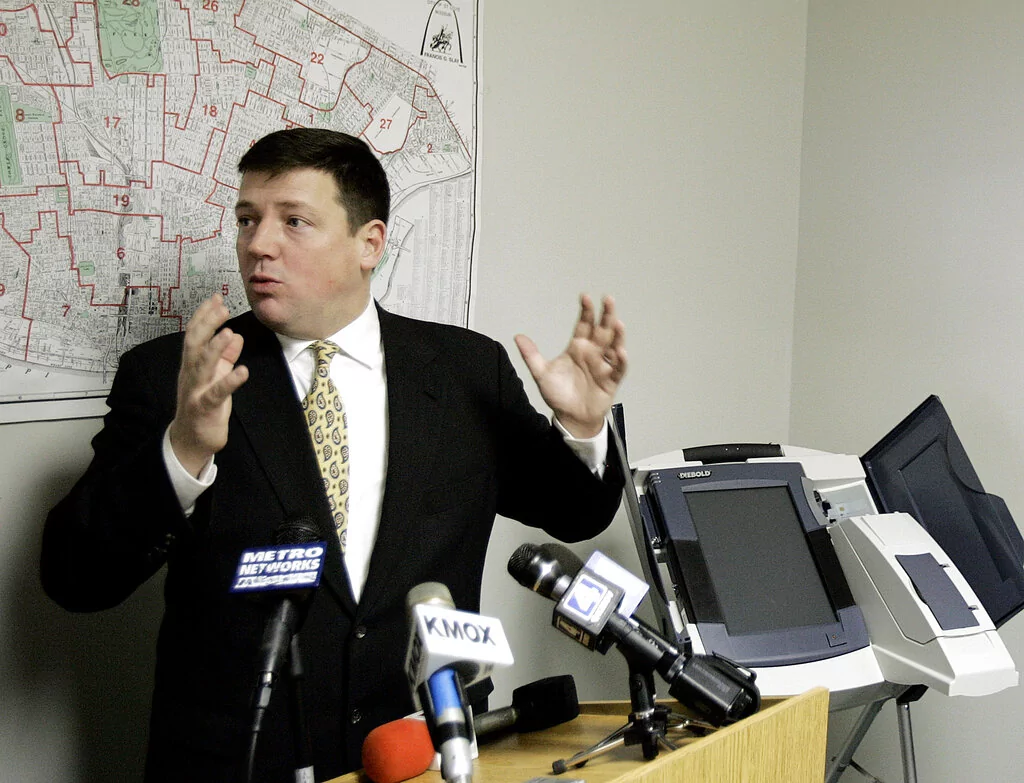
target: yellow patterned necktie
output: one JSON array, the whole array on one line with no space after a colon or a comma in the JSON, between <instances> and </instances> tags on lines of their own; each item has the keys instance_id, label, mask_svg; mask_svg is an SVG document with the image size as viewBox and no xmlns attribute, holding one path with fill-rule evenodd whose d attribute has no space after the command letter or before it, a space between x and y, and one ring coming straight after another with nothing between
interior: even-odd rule
<instances>
[{"instance_id":1,"label":"yellow patterned necktie","mask_svg":"<svg viewBox=\"0 0 1024 783\"><path fill-rule=\"evenodd\" d=\"M330 377L330 364L333 357L340 349L337 345L329 341L316 341L311 346L315 355L315 368L311 389L302 402L302 407L313 444L342 552L346 549L348 514L349 450L347 438L347 419L341 398Z\"/></svg>"}]
</instances>

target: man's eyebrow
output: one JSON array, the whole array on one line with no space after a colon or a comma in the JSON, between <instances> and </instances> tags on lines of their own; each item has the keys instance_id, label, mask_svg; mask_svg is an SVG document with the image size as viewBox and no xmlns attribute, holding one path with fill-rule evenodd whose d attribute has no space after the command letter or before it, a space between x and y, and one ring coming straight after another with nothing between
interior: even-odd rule
<instances>
[{"instance_id":1,"label":"man's eyebrow","mask_svg":"<svg viewBox=\"0 0 1024 783\"><path fill-rule=\"evenodd\" d=\"M302 200L283 200L272 203L272 206L276 208L291 209L302 209L315 211L316 207L310 202ZM246 209L255 209L255 204L248 200L239 200L235 206L235 210Z\"/></svg>"}]
</instances>

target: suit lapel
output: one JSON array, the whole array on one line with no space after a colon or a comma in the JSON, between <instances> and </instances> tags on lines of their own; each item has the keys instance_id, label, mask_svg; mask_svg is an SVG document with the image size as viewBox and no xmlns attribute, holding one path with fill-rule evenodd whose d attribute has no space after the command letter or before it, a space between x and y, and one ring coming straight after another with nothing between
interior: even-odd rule
<instances>
[{"instance_id":1,"label":"suit lapel","mask_svg":"<svg viewBox=\"0 0 1024 783\"><path fill-rule=\"evenodd\" d=\"M351 614L355 614L355 604L315 459L288 368L276 336L249 313L233 321L230 326L244 337L244 347L239 361L249 369L249 380L233 396L232 409L285 512L285 519L311 518L329 547L322 577L341 605Z\"/></svg>"},{"instance_id":2,"label":"suit lapel","mask_svg":"<svg viewBox=\"0 0 1024 783\"><path fill-rule=\"evenodd\" d=\"M403 563L415 550L420 530L414 527L426 479L431 473L431 466L440 431L440 412L444 397L444 379L435 363L436 347L422 340L422 327L417 322L387 313L378 307L386 368L389 429L388 464L380 523L360 607L360 615L371 614L376 607L389 604L398 598L404 601L404 586L393 577L404 570Z\"/></svg>"}]
</instances>

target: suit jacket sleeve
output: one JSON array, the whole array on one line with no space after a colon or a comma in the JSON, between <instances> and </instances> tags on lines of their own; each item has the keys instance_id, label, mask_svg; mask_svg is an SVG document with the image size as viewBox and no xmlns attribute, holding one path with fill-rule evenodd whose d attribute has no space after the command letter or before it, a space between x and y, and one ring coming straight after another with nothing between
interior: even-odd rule
<instances>
[{"instance_id":1,"label":"suit jacket sleeve","mask_svg":"<svg viewBox=\"0 0 1024 783\"><path fill-rule=\"evenodd\" d=\"M603 478L596 476L566 444L564 438L548 419L535 411L529 402L523 386L504 349L499 344L496 359L501 388L503 417L501 433L504 446L499 457L499 486L498 513L542 529L552 536L566 542L575 542L593 537L609 526L620 503L624 480L615 458L614 444L609 443L609 458Z\"/></svg>"},{"instance_id":2,"label":"suit jacket sleeve","mask_svg":"<svg viewBox=\"0 0 1024 783\"><path fill-rule=\"evenodd\" d=\"M179 537L189 535L189 523L182 513L165 469L161 449L163 433L174 415L175 393L173 385L181 341L174 336L124 354L108 398L109 411L102 430L93 440L94 457L88 469L64 499L49 512L44 528L40 576L45 590L57 603L72 611L89 611L108 608L121 602L162 566Z\"/></svg>"}]
</instances>

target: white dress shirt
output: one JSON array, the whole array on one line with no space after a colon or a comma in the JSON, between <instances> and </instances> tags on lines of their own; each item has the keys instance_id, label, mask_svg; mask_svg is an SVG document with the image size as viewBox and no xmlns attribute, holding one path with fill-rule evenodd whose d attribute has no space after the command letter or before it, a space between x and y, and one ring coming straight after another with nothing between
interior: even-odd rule
<instances>
[{"instance_id":1,"label":"white dress shirt","mask_svg":"<svg viewBox=\"0 0 1024 783\"><path fill-rule=\"evenodd\" d=\"M339 392L346 412L349 449L349 515L345 563L354 597L358 601L364 587L372 551L380 521L388 459L388 416L385 359L376 307L372 298L362 314L328 339L340 347L331 364L331 378ZM196 479L180 465L171 448L168 428L164 436L164 461L181 506L189 516L198 498L216 479L216 466L213 459ZM311 386L315 363L311 342L277 335L290 370L297 397L303 400ZM595 438L575 439L554 419L555 425L576 454L595 473L602 476L607 453L607 424Z\"/></svg>"}]
</instances>

